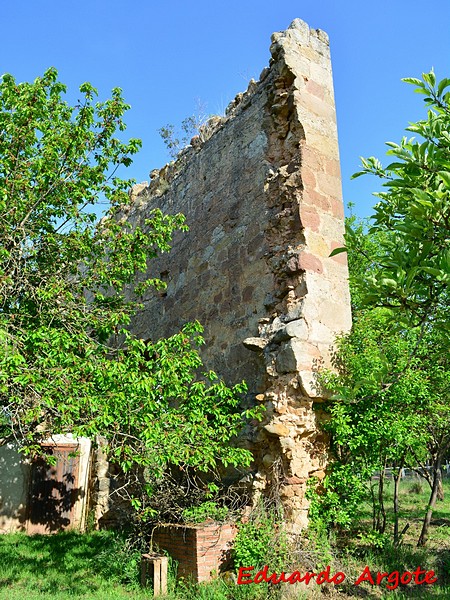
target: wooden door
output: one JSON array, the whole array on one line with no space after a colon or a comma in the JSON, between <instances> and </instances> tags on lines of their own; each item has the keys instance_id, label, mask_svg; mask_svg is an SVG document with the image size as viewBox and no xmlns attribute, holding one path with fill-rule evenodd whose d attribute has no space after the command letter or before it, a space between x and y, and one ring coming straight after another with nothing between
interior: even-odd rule
<instances>
[{"instance_id":1,"label":"wooden door","mask_svg":"<svg viewBox=\"0 0 450 600\"><path fill-rule=\"evenodd\" d=\"M42 533L53 533L70 527L73 521L75 503L82 495L82 490L78 488L79 462L79 456L72 454L78 449L77 445L55 445L46 445L45 449L48 454L52 454L56 459L56 465L51 465L42 458L35 460L32 465L30 483L27 530L29 534Z\"/></svg>"}]
</instances>

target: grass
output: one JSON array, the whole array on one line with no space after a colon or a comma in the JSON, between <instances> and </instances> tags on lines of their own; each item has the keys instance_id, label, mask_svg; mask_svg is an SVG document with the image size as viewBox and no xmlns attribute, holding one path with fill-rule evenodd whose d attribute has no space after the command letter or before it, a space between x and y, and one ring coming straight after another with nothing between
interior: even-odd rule
<instances>
[{"instance_id":1,"label":"grass","mask_svg":"<svg viewBox=\"0 0 450 600\"><path fill-rule=\"evenodd\" d=\"M429 485L424 481L419 484L413 480L404 480L400 482L399 499L399 516L400 532L407 523L409 527L404 539L405 543L415 544L419 537L430 493ZM428 546L433 547L435 542L439 545L450 543L450 483L449 479L444 479L444 502L437 501L433 514ZM384 496L387 519L387 531L391 532L393 528L394 517L393 508L393 482L388 481L386 487ZM363 504L359 516L360 522L364 526L371 522L371 508L370 504Z\"/></svg>"},{"instance_id":2,"label":"grass","mask_svg":"<svg viewBox=\"0 0 450 600\"><path fill-rule=\"evenodd\" d=\"M114 532L102 532L81 535L72 531L50 536L14 534L0 536L0 599L17 600L52 599L57 600L69 598L111 599L149 598L138 587L138 572L139 554L127 553L123 538Z\"/></svg>"},{"instance_id":3,"label":"grass","mask_svg":"<svg viewBox=\"0 0 450 600\"><path fill-rule=\"evenodd\" d=\"M143 600L152 597L150 590L142 590L139 584L140 552L129 550L123 535L106 531L84 534L65 532L54 535L36 535L14 534L0 535L0 600L65 600L79 598L94 600ZM264 600L267 596L264 586L238 586L233 582L228 583L220 579L207 585L203 584L197 585L182 581L177 583L172 575L169 584L168 600Z\"/></svg>"},{"instance_id":4,"label":"grass","mask_svg":"<svg viewBox=\"0 0 450 600\"><path fill-rule=\"evenodd\" d=\"M381 538L371 537L372 510L369 504L363 505L360 510L358 528L336 542L335 553L337 565L347 576L346 584L340 588L345 597L387 598L450 598L450 481L444 480L445 500L437 503L432 519L427 546L423 548L417 548L417 541L419 537L426 508L429 499L430 489L425 480L420 487L413 481L403 480L400 485L399 498L399 518L400 532L407 523L408 528L402 539L399 547L394 548L392 543L394 518L393 505L393 482L387 484L384 497L387 519L386 534ZM362 572L367 564L373 572L412 572L419 566L428 571L432 570L436 573L438 580L435 584L418 586L413 584L401 585L395 590L386 590L386 585L372 586L366 581L356 588L353 583Z\"/></svg>"}]
</instances>

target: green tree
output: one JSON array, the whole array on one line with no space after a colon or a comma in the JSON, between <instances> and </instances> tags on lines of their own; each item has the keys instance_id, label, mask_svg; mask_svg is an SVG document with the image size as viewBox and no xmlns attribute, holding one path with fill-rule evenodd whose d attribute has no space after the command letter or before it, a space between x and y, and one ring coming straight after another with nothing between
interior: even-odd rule
<instances>
[{"instance_id":1,"label":"green tree","mask_svg":"<svg viewBox=\"0 0 450 600\"><path fill-rule=\"evenodd\" d=\"M59 82L54 68L32 83L17 83L11 75L4 75L0 84L0 325L0 434L3 442L15 438L27 454L42 452L38 443L50 433L71 432L78 436L105 437L109 455L126 472L137 466L141 473L161 475L170 464L201 471L213 471L219 464L248 465L252 457L249 452L229 444L241 427L246 414L238 408L245 385L229 388L213 373L202 374L202 364L197 349L203 342L199 323L189 324L171 338L154 341L137 340L126 328L140 304L124 294L131 287L137 299L150 286L160 289L165 285L157 278L143 277L157 253L169 251L172 234L176 229L186 229L182 215L164 215L158 210L151 212L143 227L131 227L125 218L129 203L128 191L132 182L117 176L118 169L129 165L141 143L135 139L125 143L115 136L126 128L122 117L128 108L119 89L113 89L111 100L96 102L97 91L87 82L80 87L80 100L72 107L64 100L65 86ZM104 202L108 207L105 217L98 223L95 209Z\"/></svg>"},{"instance_id":2,"label":"green tree","mask_svg":"<svg viewBox=\"0 0 450 600\"><path fill-rule=\"evenodd\" d=\"M372 266L370 275L355 281L356 287L362 289L366 304L390 307L396 319L402 319L408 326L420 326L425 330L428 324L441 328L448 333L449 316L450 254L449 240L450 218L450 105L450 79L445 79L437 84L434 73L423 74L423 79L408 78L403 80L416 86L415 91L426 95L425 104L429 107L426 119L411 124L405 129L421 137L419 139L403 137L400 143L387 142L390 149L387 154L395 159L385 169L376 158L363 159L363 170L355 174L354 177L369 173L381 178L386 191L375 194L379 198L370 232L383 234L378 237L376 251L372 257Z\"/></svg>"},{"instance_id":3,"label":"green tree","mask_svg":"<svg viewBox=\"0 0 450 600\"><path fill-rule=\"evenodd\" d=\"M324 378L324 384L335 392L329 407L331 418L325 426L332 435L332 446L336 460L332 465L324 484L335 494L332 522L349 525L357 512L357 508L363 499L371 501L373 509L373 529L382 534L386 531L386 512L383 499L385 479L384 474L386 466L394 466L397 473L405 466L413 464L415 457L424 457L426 436L423 431L423 419L417 411L419 399L428 398L429 385L420 372L418 359L411 360L411 348L416 344L415 333L400 327L394 330L391 316L387 310L378 308L357 313L352 332L339 340L336 359L338 374L330 373ZM324 504L320 513L329 512L326 505L329 501L325 495L321 500ZM398 537L398 521L394 533ZM377 478L371 478L377 472Z\"/></svg>"},{"instance_id":4,"label":"green tree","mask_svg":"<svg viewBox=\"0 0 450 600\"><path fill-rule=\"evenodd\" d=\"M369 230L350 220L346 237L349 259L354 317L353 332L340 341L336 359L339 372L337 376L330 375L327 384L337 392L328 427L332 433L337 462L334 468L339 470L350 461L354 472L367 479L376 468L382 472L388 462L399 469L406 464L416 467L427 460L431 462L432 474L428 477L431 489L419 545L425 544L441 478L441 463L450 446L449 430L450 418L448 402L450 373L449 357L450 211L450 105L449 78L437 83L433 72L423 75L423 80L409 78L404 81L416 85L416 91L426 96L427 118L406 128L422 139L404 137L400 144L389 142L388 155L396 157L385 169L376 158L363 159L363 170L355 175L372 174L383 179L386 191L376 194L379 198ZM378 481L378 514L374 503L374 527L383 532L385 520L382 498L383 476ZM395 526L394 537L398 542L398 474L394 499ZM335 493L338 488L331 474L325 485ZM352 502L355 507L364 492ZM325 506L326 493L321 502Z\"/></svg>"}]
</instances>

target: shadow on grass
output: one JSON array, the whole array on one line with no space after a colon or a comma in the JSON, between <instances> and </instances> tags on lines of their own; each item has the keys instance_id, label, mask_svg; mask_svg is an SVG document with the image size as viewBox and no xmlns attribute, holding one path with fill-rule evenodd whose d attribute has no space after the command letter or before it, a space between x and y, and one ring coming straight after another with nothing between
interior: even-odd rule
<instances>
[{"instance_id":1,"label":"shadow on grass","mask_svg":"<svg viewBox=\"0 0 450 600\"><path fill-rule=\"evenodd\" d=\"M45 593L64 592L72 595L93 592L115 583L137 583L138 573L136 561L137 557L131 556L125 552L123 537L114 532L98 532L91 534L81 534L73 532L65 532L53 535L40 535L28 536L24 534L0 535L0 588L11 586ZM130 580L134 577L135 581Z\"/></svg>"}]
</instances>

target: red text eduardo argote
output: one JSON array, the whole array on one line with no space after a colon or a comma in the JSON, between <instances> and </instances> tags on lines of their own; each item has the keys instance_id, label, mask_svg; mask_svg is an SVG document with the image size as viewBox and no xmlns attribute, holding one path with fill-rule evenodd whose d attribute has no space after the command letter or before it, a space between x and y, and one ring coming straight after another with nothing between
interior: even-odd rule
<instances>
[{"instance_id":1,"label":"red text eduardo argote","mask_svg":"<svg viewBox=\"0 0 450 600\"><path fill-rule=\"evenodd\" d=\"M290 573L282 572L278 575L275 571L269 574L269 568L267 565L255 573L255 567L240 567L237 580L237 585L250 584L259 584L265 582L274 585L282 583L287 583L292 584L302 582L309 584L312 582L321 585L327 583L338 585L345 581L346 575L340 571L332 574L330 565L318 573L308 571L304 573L297 571L293 571ZM419 566L413 571L372 572L370 567L366 566L359 576L352 583L357 586L365 582L373 586L385 585L387 589L394 590L401 584L428 585L437 582L434 571L428 571Z\"/></svg>"}]
</instances>

